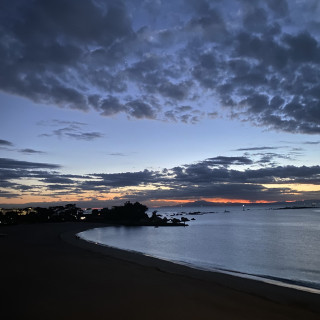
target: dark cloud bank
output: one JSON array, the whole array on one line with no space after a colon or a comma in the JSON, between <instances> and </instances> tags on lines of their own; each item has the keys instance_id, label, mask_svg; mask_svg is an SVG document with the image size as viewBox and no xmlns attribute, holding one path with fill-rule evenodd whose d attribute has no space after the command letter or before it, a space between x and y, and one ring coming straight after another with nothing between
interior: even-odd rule
<instances>
[{"instance_id":1,"label":"dark cloud bank","mask_svg":"<svg viewBox=\"0 0 320 320\"><path fill-rule=\"evenodd\" d=\"M10 147L14 145L10 142L6 140L0 139L0 147Z\"/></svg>"},{"instance_id":2,"label":"dark cloud bank","mask_svg":"<svg viewBox=\"0 0 320 320\"><path fill-rule=\"evenodd\" d=\"M299 192L288 187L287 184L311 184L320 185L320 166L275 166L251 168L253 160L246 156L238 157L224 157L220 156L193 163L159 171L147 170L136 172L112 173L99 173L84 175L68 175L60 173L61 167L55 164L20 161L4 158L0 158L0 196L4 199L17 198L27 195L37 195L41 194L55 199L68 195L76 195L80 201L87 200L86 191L104 195L109 194L114 198L114 202L121 203L128 200L149 202L151 200L171 199L178 200L188 199L215 198L233 199L254 201L281 201L311 199L320 198L320 192L313 192L309 191ZM273 183L277 188L264 186ZM120 192L122 196L115 196Z\"/></svg>"},{"instance_id":3,"label":"dark cloud bank","mask_svg":"<svg viewBox=\"0 0 320 320\"><path fill-rule=\"evenodd\" d=\"M58 0L53 1L31 0L2 0L0 8L0 90L13 94L24 96L34 101L85 111L93 109L103 116L111 116L122 112L133 118L161 119L194 123L204 116L213 117L223 114L269 128L283 131L316 134L320 133L320 37L319 1L313 0L303 1L269 0L263 1L227 0L223 1L187 0L168 1L161 4L146 1ZM96 136L74 136L74 138L90 140Z\"/></svg>"}]
</instances>

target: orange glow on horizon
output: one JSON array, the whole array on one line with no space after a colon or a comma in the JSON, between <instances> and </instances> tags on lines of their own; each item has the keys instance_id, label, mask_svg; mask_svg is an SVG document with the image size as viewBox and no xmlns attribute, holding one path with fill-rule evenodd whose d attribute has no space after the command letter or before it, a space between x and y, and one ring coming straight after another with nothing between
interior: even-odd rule
<instances>
[{"instance_id":1,"label":"orange glow on horizon","mask_svg":"<svg viewBox=\"0 0 320 320\"><path fill-rule=\"evenodd\" d=\"M217 198L203 198L199 199L190 199L186 200L174 199L164 199L150 200L151 203L155 204L160 203L160 205L162 205L168 203L179 204L183 204L201 200L203 201L214 203L228 203L237 204L235 203L244 204L265 203L265 204L270 203L274 203L277 201L273 201L261 200L252 201L245 199L237 199Z\"/></svg>"},{"instance_id":2,"label":"orange glow on horizon","mask_svg":"<svg viewBox=\"0 0 320 320\"><path fill-rule=\"evenodd\" d=\"M205 198L201 199L204 200L208 202L219 203L245 203L249 204L258 203L273 203L278 201L274 201L260 200L252 201L245 199L234 199L216 198Z\"/></svg>"},{"instance_id":3,"label":"orange glow on horizon","mask_svg":"<svg viewBox=\"0 0 320 320\"><path fill-rule=\"evenodd\" d=\"M85 201L89 202L90 201L96 201L94 200L102 201L106 201L113 200L117 196L121 196L121 194L117 193L103 195L99 195L88 193L84 193L80 196L71 194L69 195L59 196L55 197L47 195L33 195L15 198L11 198L6 202L3 201L2 204L7 205L22 205L32 203L42 203L44 206L49 205L49 206L53 203L65 202L74 203Z\"/></svg>"},{"instance_id":4,"label":"orange glow on horizon","mask_svg":"<svg viewBox=\"0 0 320 320\"><path fill-rule=\"evenodd\" d=\"M188 203L192 201L193 200L184 200L168 199L158 199L154 200L150 200L150 202L166 202L171 203L169 202L177 203L175 202L184 203Z\"/></svg>"}]
</instances>

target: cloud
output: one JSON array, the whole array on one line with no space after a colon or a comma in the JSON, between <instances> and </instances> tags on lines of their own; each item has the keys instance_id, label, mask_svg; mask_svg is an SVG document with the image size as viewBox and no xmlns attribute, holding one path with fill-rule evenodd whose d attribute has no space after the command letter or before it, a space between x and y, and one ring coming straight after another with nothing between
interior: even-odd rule
<instances>
[{"instance_id":1,"label":"cloud","mask_svg":"<svg viewBox=\"0 0 320 320\"><path fill-rule=\"evenodd\" d=\"M43 163L33 162L23 161L5 158L0 158L0 169L56 169L60 168L60 166L55 164Z\"/></svg>"},{"instance_id":2,"label":"cloud","mask_svg":"<svg viewBox=\"0 0 320 320\"><path fill-rule=\"evenodd\" d=\"M302 144L312 145L316 145L320 144L320 141L307 141Z\"/></svg>"},{"instance_id":3,"label":"cloud","mask_svg":"<svg viewBox=\"0 0 320 320\"><path fill-rule=\"evenodd\" d=\"M103 134L102 134L98 132L86 132L84 133L65 133L65 137L66 136L77 139L78 140L83 140L90 141L99 138L103 137Z\"/></svg>"},{"instance_id":4,"label":"cloud","mask_svg":"<svg viewBox=\"0 0 320 320\"><path fill-rule=\"evenodd\" d=\"M279 149L281 147L271 147L265 146L263 147L256 147L244 148L240 148L233 151L256 151L271 150Z\"/></svg>"},{"instance_id":5,"label":"cloud","mask_svg":"<svg viewBox=\"0 0 320 320\"><path fill-rule=\"evenodd\" d=\"M149 183L156 183L158 178L161 178L157 172L147 170L143 170L145 171L135 172L118 173L110 174L97 174L91 175L96 178L100 181L94 181L84 182L83 186L89 186L87 185L114 187L112 188L123 187L129 187L134 186L145 185Z\"/></svg>"},{"instance_id":6,"label":"cloud","mask_svg":"<svg viewBox=\"0 0 320 320\"><path fill-rule=\"evenodd\" d=\"M104 136L102 133L98 132L85 132L82 128L87 125L87 124L79 122L69 121L54 120L52 121L43 123L43 122L37 123L40 125L50 125L55 127L59 127L61 128L55 129L50 133L46 133L39 135L42 137L50 137L55 136L61 138L74 138L72 139L80 140L91 141L98 138L102 138ZM62 129L60 126L63 125Z\"/></svg>"},{"instance_id":7,"label":"cloud","mask_svg":"<svg viewBox=\"0 0 320 320\"><path fill-rule=\"evenodd\" d=\"M92 98L92 102L94 105L96 110L100 111L101 116L111 116L117 114L121 112L125 112L127 110L125 106L120 102L118 98L108 95L108 97L103 99L104 100L97 100L93 101L93 99L97 99L98 97L97 96L93 97Z\"/></svg>"},{"instance_id":8,"label":"cloud","mask_svg":"<svg viewBox=\"0 0 320 320\"><path fill-rule=\"evenodd\" d=\"M53 176L55 175L48 177L42 180L43 182L53 184L73 184L75 181L69 178L62 175L60 176Z\"/></svg>"},{"instance_id":9,"label":"cloud","mask_svg":"<svg viewBox=\"0 0 320 320\"><path fill-rule=\"evenodd\" d=\"M218 198L228 199L236 199L240 200L247 199L250 193L250 201L258 201L263 198L266 201L273 201L276 199L294 199L290 194L291 189L285 188L269 189L259 185L252 184L248 185L244 184L238 184L215 184L203 186L190 186L182 189L162 190L155 190L145 193L139 192L133 196L144 201L151 198L154 199L195 200L203 198Z\"/></svg>"},{"instance_id":10,"label":"cloud","mask_svg":"<svg viewBox=\"0 0 320 320\"><path fill-rule=\"evenodd\" d=\"M127 154L119 152L115 152L113 153L108 153L108 155L113 156L119 157L117 156L122 157L127 156Z\"/></svg>"},{"instance_id":11,"label":"cloud","mask_svg":"<svg viewBox=\"0 0 320 320\"><path fill-rule=\"evenodd\" d=\"M220 165L224 166L237 165L248 165L253 163L253 161L247 157L241 156L243 157L233 157L221 156L217 156L219 157L210 158L206 159L203 163L210 166L215 166Z\"/></svg>"},{"instance_id":12,"label":"cloud","mask_svg":"<svg viewBox=\"0 0 320 320\"><path fill-rule=\"evenodd\" d=\"M153 119L155 118L155 112L150 105L140 100L134 100L136 101L131 101L127 103L127 107L129 108L129 114L134 117L140 119L142 118Z\"/></svg>"},{"instance_id":13,"label":"cloud","mask_svg":"<svg viewBox=\"0 0 320 320\"><path fill-rule=\"evenodd\" d=\"M184 99L188 94L188 88L190 88L190 84L186 83L181 83L175 84L168 82L164 83L162 83L158 88L159 91L163 96L171 98L175 100L184 100Z\"/></svg>"},{"instance_id":14,"label":"cloud","mask_svg":"<svg viewBox=\"0 0 320 320\"><path fill-rule=\"evenodd\" d=\"M71 193L71 192L74 193L72 187L70 187L70 184L67 184L60 183L56 184L47 184L45 188L49 191L53 191L57 192L50 195L55 196L60 196L64 195L65 196ZM60 192L60 191L64 191L65 192Z\"/></svg>"},{"instance_id":15,"label":"cloud","mask_svg":"<svg viewBox=\"0 0 320 320\"><path fill-rule=\"evenodd\" d=\"M310 62L319 63L320 54L317 40L307 32L304 32L297 35L285 35L284 42L289 45L289 55L291 59L295 62Z\"/></svg>"},{"instance_id":16,"label":"cloud","mask_svg":"<svg viewBox=\"0 0 320 320\"><path fill-rule=\"evenodd\" d=\"M87 190L112 190L112 188L126 188L134 186L145 186L144 191L139 191L131 190L128 194L133 193L134 196L144 194L149 199L156 196L159 198L173 198L180 199L187 198L214 197L235 198L257 200L266 200L283 199L284 193L287 198L293 199L295 193L290 189L280 185L299 183L311 184L320 182L320 166L315 166L311 167L281 166L255 169L237 170L219 166L221 157L217 157L219 161L214 158L205 160L195 164L190 164L161 171L147 171L107 174L97 174L93 175L95 179L89 182L84 181L81 186ZM263 186L263 184L278 184L280 187L271 189ZM223 164L229 164L236 163L236 159L229 159L229 161L223 161ZM149 185L158 186L157 190L147 189ZM247 161L242 161L241 165L245 165ZM165 189L160 187L165 185Z\"/></svg>"},{"instance_id":17,"label":"cloud","mask_svg":"<svg viewBox=\"0 0 320 320\"><path fill-rule=\"evenodd\" d=\"M6 198L8 199L15 198L19 197L19 194L6 191L4 191L0 190L0 198Z\"/></svg>"},{"instance_id":18,"label":"cloud","mask_svg":"<svg viewBox=\"0 0 320 320\"><path fill-rule=\"evenodd\" d=\"M61 168L61 166L55 164L23 161L12 159L4 158L0 158L0 193L2 193L1 197L8 198L18 198L22 196L22 194L29 194L34 191L43 192L43 185L34 181L40 182L43 177L47 178L53 175L57 175L56 170ZM30 180L34 180L30 186Z\"/></svg>"},{"instance_id":19,"label":"cloud","mask_svg":"<svg viewBox=\"0 0 320 320\"><path fill-rule=\"evenodd\" d=\"M270 155L271 159L261 159L255 163L250 156L234 157L221 156L208 158L198 162L160 170L146 170L134 172L106 173L92 173L85 175L66 175L59 172L61 167L56 164L20 161L12 159L0 158L0 188L3 198L10 198L41 193L45 197L58 197L64 195L74 195L80 198L88 193L97 192L102 196L115 194L114 201L122 202L131 198L137 201L147 201L161 199L189 199L212 198L237 199L256 201L280 201L302 199L310 199L320 192L314 191L297 191L287 185L301 184L320 185L320 166L281 166L271 162L274 156ZM277 187L267 187L271 184Z\"/></svg>"},{"instance_id":20,"label":"cloud","mask_svg":"<svg viewBox=\"0 0 320 320\"><path fill-rule=\"evenodd\" d=\"M243 24L246 29L252 30L255 32L263 32L267 23L267 14L265 10L261 8L253 8L255 9L251 11L253 12L248 12L245 16L243 20Z\"/></svg>"},{"instance_id":21,"label":"cloud","mask_svg":"<svg viewBox=\"0 0 320 320\"><path fill-rule=\"evenodd\" d=\"M256 161L256 163L261 165L274 167L277 166L276 159L285 159L293 161L295 156L298 154L296 152L292 152L284 154L274 153L269 152L267 153L257 153L253 155L256 156L260 156L260 159Z\"/></svg>"},{"instance_id":22,"label":"cloud","mask_svg":"<svg viewBox=\"0 0 320 320\"><path fill-rule=\"evenodd\" d=\"M104 116L114 116L120 113L126 114L129 118L177 121L188 123L197 123L206 115L213 120L217 113L270 129L294 133L320 134L320 99L319 90L320 56L318 7L315 2L278 0L256 1L236 0L214 1L174 1L158 4L142 1L58 0L51 3L38 0L32 1L22 0L14 4L5 0L0 16L1 39L0 44L1 74L8 75L0 81L0 89L5 92L26 97L38 103L54 105L86 112L92 109ZM191 106L189 110L180 111L180 106ZM73 138L91 139L77 134Z\"/></svg>"},{"instance_id":23,"label":"cloud","mask_svg":"<svg viewBox=\"0 0 320 320\"><path fill-rule=\"evenodd\" d=\"M55 119L51 119L53 120L45 121L41 121L37 122L38 125L43 126L65 126L78 127L85 126L88 124L81 122L74 121L70 121Z\"/></svg>"},{"instance_id":24,"label":"cloud","mask_svg":"<svg viewBox=\"0 0 320 320\"><path fill-rule=\"evenodd\" d=\"M283 17L287 16L289 12L289 8L288 4L286 0L267 0L267 4L268 6L273 12L277 17Z\"/></svg>"},{"instance_id":25,"label":"cloud","mask_svg":"<svg viewBox=\"0 0 320 320\"><path fill-rule=\"evenodd\" d=\"M2 89L11 93L24 95L37 102L42 102L82 110L88 110L87 98L83 91L76 87L76 82L71 73L84 73L84 67L91 59L90 51L85 51L84 46L108 48L115 42L130 36L132 32L129 18L123 5L109 1L105 2L107 8L101 8L102 2L99 7L92 1L81 0L76 3L71 0L64 1L58 0L53 4L40 1L21 1L13 6L9 1L5 1L3 14L1 18L1 29L3 34L1 50L3 61L1 71L11 71L10 76L6 77L6 81L0 81ZM9 45L16 54L9 57L6 54ZM84 20L88 22L88 27L83 24Z\"/></svg>"},{"instance_id":26,"label":"cloud","mask_svg":"<svg viewBox=\"0 0 320 320\"><path fill-rule=\"evenodd\" d=\"M43 154L46 152L41 151L28 148L24 149L20 149L19 152L26 154Z\"/></svg>"},{"instance_id":27,"label":"cloud","mask_svg":"<svg viewBox=\"0 0 320 320\"><path fill-rule=\"evenodd\" d=\"M1 139L0 140L0 147L10 147L14 145L9 141Z\"/></svg>"}]
</instances>

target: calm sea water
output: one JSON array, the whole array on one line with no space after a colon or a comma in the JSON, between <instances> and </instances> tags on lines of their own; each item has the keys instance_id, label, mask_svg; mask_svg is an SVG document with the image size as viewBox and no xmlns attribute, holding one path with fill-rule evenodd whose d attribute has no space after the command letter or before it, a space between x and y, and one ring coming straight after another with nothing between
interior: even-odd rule
<instances>
[{"instance_id":1,"label":"calm sea water","mask_svg":"<svg viewBox=\"0 0 320 320\"><path fill-rule=\"evenodd\" d=\"M219 208L211 207L207 208L160 209L157 213L171 217L173 213L201 211L205 214L196 216L184 215L190 219L193 217L197 220L188 222L189 227L110 227L93 229L78 234L83 239L109 246L134 251L202 269L211 270L229 271L249 275L255 275L265 278L274 279L307 287L320 289L320 209L301 209L271 210L267 208L251 208L242 212L242 207ZM223 212L226 208L230 212Z\"/></svg>"}]
</instances>

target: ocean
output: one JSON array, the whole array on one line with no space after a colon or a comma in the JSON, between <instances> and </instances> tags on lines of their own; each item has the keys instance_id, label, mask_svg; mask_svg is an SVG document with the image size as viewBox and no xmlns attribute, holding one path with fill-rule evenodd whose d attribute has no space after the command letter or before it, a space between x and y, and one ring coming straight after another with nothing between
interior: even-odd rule
<instances>
[{"instance_id":1,"label":"ocean","mask_svg":"<svg viewBox=\"0 0 320 320\"><path fill-rule=\"evenodd\" d=\"M158 213L169 218L183 216L194 220L190 220L187 227L126 227L120 226L91 229L78 234L82 239L104 245L136 252L200 269L230 273L245 277L257 277L261 279L276 281L285 284L289 284L304 288L312 288L320 294L320 208L274 210L270 207L248 207L243 211L242 206L234 207L209 207L165 208L157 209ZM197 215L189 215L194 212L201 212Z\"/></svg>"}]
</instances>

